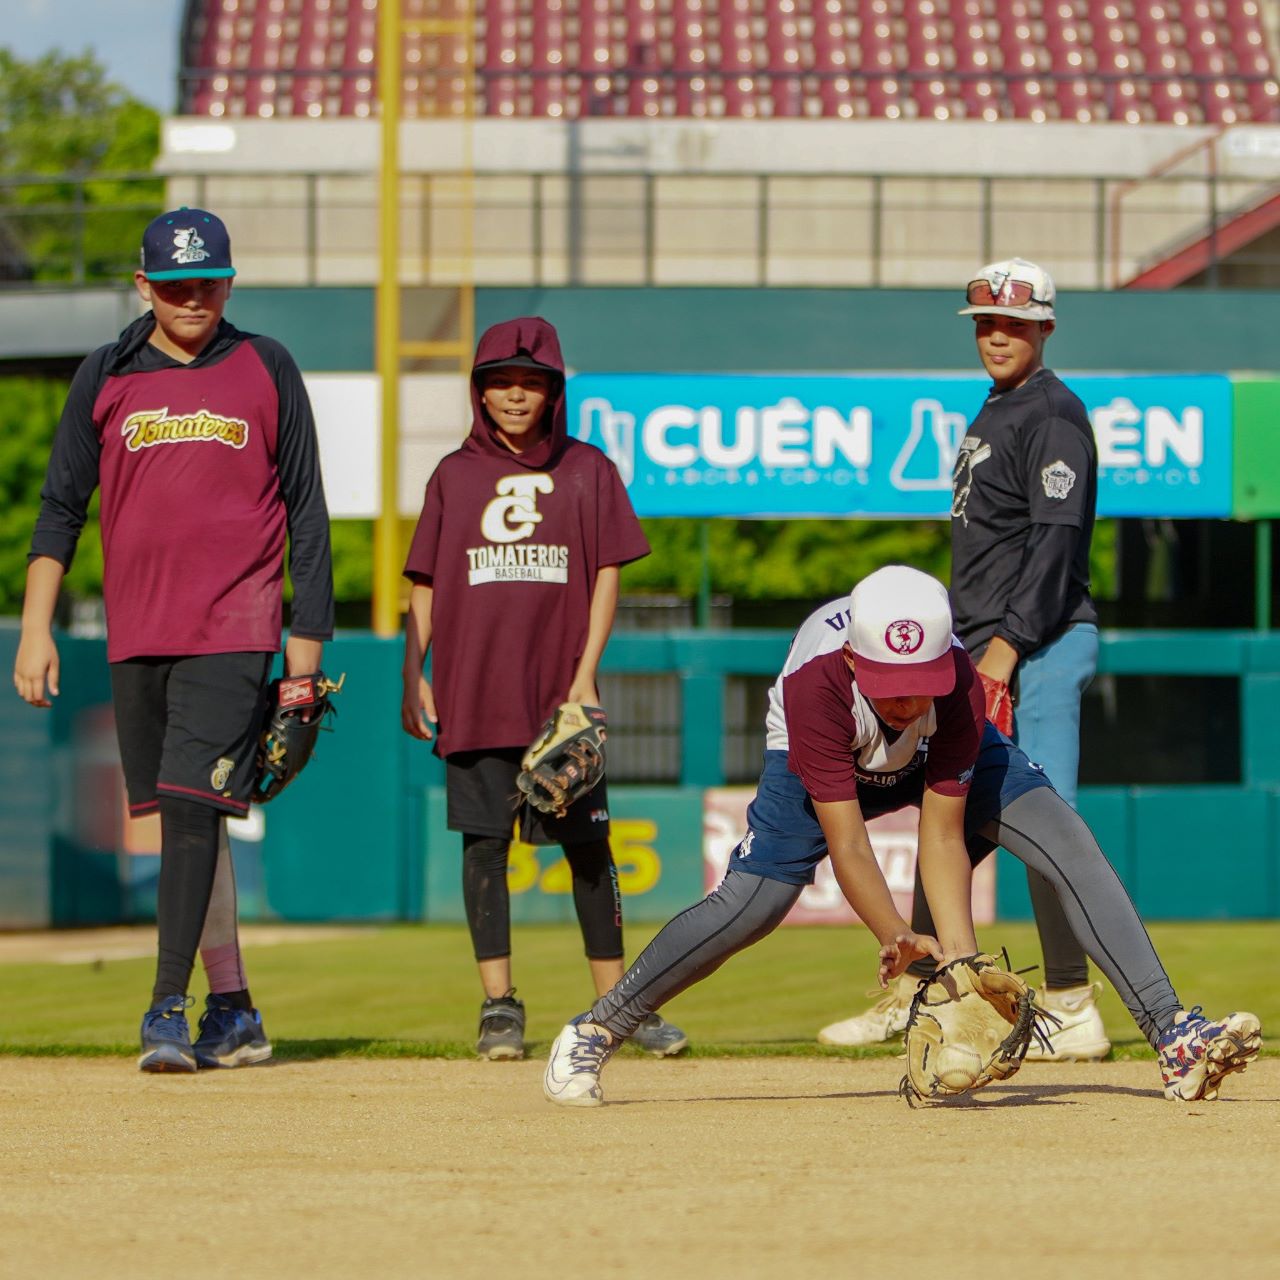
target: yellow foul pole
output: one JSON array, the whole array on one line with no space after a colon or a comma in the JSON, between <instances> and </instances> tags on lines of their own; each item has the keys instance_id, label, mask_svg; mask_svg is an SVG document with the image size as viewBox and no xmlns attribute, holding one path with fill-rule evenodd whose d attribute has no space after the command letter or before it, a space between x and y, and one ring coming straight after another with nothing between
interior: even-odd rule
<instances>
[{"instance_id":1,"label":"yellow foul pole","mask_svg":"<svg viewBox=\"0 0 1280 1280\"><path fill-rule=\"evenodd\" d=\"M401 350L401 323L399 281L399 197L400 191L399 128L401 113L401 23L400 0L383 0L379 7L379 40L378 81L381 110L380 228L379 279L376 304L376 355L381 394L380 450L380 504L374 534L373 629L379 636L392 636L399 630L399 611L401 556L398 505L398 475Z\"/></svg>"},{"instance_id":2,"label":"yellow foul pole","mask_svg":"<svg viewBox=\"0 0 1280 1280\"><path fill-rule=\"evenodd\" d=\"M398 632L403 548L398 508L399 466L400 378L404 361L453 361L461 374L469 374L474 322L473 256L474 184L471 127L475 95L474 39L475 29L473 0L440 0L440 7L453 16L404 18L400 0L381 0L379 7L378 89L381 108L381 157L379 204L380 254L376 315L376 355L381 394L380 455L380 500L374 540L373 629L378 635L391 636ZM400 285L400 177L399 128L402 112L403 40L406 33L453 41L453 62L461 84L462 119L459 186L462 233L458 267L457 337L406 342L403 338Z\"/></svg>"}]
</instances>

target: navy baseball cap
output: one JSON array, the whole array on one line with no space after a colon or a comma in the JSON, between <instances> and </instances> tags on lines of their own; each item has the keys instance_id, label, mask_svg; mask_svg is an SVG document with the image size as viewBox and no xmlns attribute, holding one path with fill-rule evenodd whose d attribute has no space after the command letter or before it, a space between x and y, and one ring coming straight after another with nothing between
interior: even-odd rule
<instances>
[{"instance_id":1,"label":"navy baseball cap","mask_svg":"<svg viewBox=\"0 0 1280 1280\"><path fill-rule=\"evenodd\" d=\"M141 269L149 280L169 280L199 278L230 278L237 273L232 265L229 234L223 222L213 214L201 209L183 207L177 210L159 215L147 227L143 235L141 253Z\"/></svg>"}]
</instances>

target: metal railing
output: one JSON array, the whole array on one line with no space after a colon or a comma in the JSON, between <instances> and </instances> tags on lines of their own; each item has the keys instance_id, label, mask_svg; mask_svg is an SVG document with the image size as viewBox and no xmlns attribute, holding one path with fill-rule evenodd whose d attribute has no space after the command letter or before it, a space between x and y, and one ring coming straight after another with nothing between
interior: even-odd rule
<instances>
[{"instance_id":1,"label":"metal railing","mask_svg":"<svg viewBox=\"0 0 1280 1280\"><path fill-rule=\"evenodd\" d=\"M402 180L402 282L411 285L449 285L469 276L479 285L728 285L754 287L948 287L974 263L1016 251L1053 263L1060 284L1068 288L1113 288L1173 248L1228 222L1235 211L1274 192L1277 180L1175 170L1134 183L1103 177L843 173L803 174L538 173L476 176L464 202L456 174L409 174ZM0 284L81 285L128 278L142 226L168 203L213 206L230 224L243 277L259 285L372 285L377 277L377 183L372 173L237 174L170 176L138 174L0 178ZM1258 283L1280 284L1280 252L1265 243L1241 251Z\"/></svg>"},{"instance_id":2,"label":"metal railing","mask_svg":"<svg viewBox=\"0 0 1280 1280\"><path fill-rule=\"evenodd\" d=\"M85 174L0 176L0 285L32 284L84 285L119 280L134 270L142 227L164 208L165 180L152 172Z\"/></svg>"}]
</instances>

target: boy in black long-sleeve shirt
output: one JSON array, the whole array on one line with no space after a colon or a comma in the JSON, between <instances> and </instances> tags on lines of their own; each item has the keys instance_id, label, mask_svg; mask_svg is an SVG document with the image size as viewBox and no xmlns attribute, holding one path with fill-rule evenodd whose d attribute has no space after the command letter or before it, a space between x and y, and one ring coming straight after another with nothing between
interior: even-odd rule
<instances>
[{"instance_id":1,"label":"boy in black long-sleeve shirt","mask_svg":"<svg viewBox=\"0 0 1280 1280\"><path fill-rule=\"evenodd\" d=\"M143 1019L141 1068L150 1071L195 1071L197 1065L237 1066L269 1057L271 1049L251 1000L235 944L204 946L212 991L194 1048L186 1022L187 989L222 854L226 860L225 816L247 814L266 684L281 635L283 557L287 532L295 597L285 664L287 674L315 672L334 621L328 521L314 423L302 378L287 351L273 340L240 332L222 318L234 277L227 229L212 213L186 208L159 216L146 228L135 285L152 310L86 359L75 376L55 437L30 555L15 686L26 702L46 708L58 691L58 656L51 628L55 601L84 524L90 496L100 486L108 647L119 741L132 815L160 811L163 848L158 896L159 958L151 1005ZM217 878L220 892L235 893L228 864Z\"/></svg>"}]
</instances>

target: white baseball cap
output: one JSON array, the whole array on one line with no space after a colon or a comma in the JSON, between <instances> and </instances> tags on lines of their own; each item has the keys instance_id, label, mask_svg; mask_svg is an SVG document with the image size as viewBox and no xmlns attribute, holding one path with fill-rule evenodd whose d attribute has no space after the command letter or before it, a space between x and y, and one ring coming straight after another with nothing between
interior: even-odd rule
<instances>
[{"instance_id":1,"label":"white baseball cap","mask_svg":"<svg viewBox=\"0 0 1280 1280\"><path fill-rule=\"evenodd\" d=\"M850 599L850 647L853 653L856 683L863 695L876 698L946 695L954 688L956 678L955 661L952 655L952 615L946 589L938 580L914 568L893 564L873 572L853 589Z\"/></svg>"},{"instance_id":2,"label":"white baseball cap","mask_svg":"<svg viewBox=\"0 0 1280 1280\"><path fill-rule=\"evenodd\" d=\"M967 306L957 313L962 316L984 314L1006 315L1035 321L1054 320L1055 285L1049 273L1035 263L1017 257L983 266L966 288Z\"/></svg>"}]
</instances>

